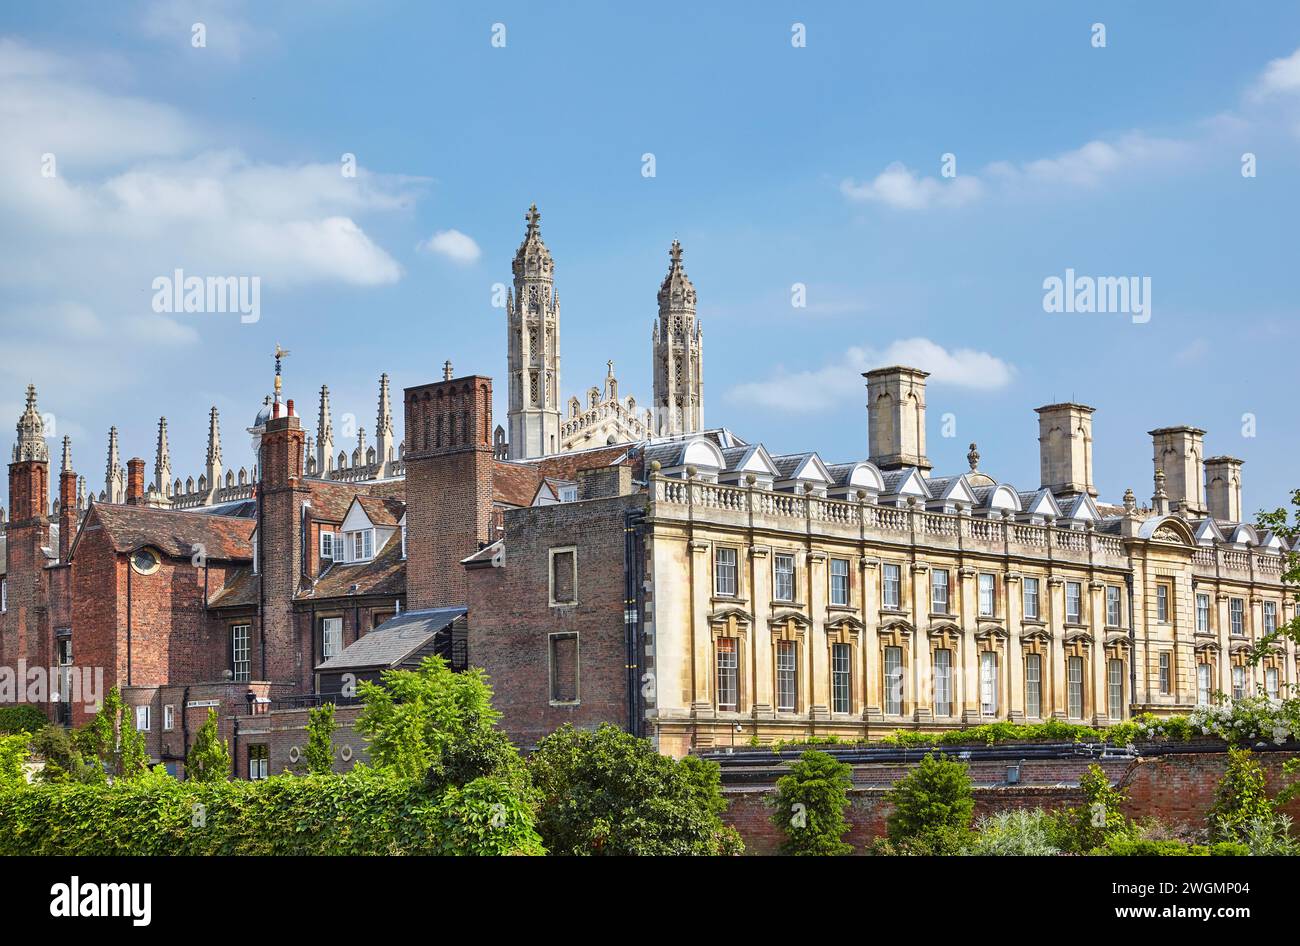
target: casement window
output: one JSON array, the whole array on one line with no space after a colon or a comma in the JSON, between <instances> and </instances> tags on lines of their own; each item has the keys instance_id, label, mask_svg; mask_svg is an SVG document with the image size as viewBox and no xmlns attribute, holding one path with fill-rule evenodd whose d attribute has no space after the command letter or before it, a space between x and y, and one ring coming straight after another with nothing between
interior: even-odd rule
<instances>
[{"instance_id":1,"label":"casement window","mask_svg":"<svg viewBox=\"0 0 1300 946\"><path fill-rule=\"evenodd\" d=\"M232 671L234 682L248 681L250 677L250 634L251 624L239 624L231 627L232 643Z\"/></svg>"},{"instance_id":2,"label":"casement window","mask_svg":"<svg viewBox=\"0 0 1300 946\"><path fill-rule=\"evenodd\" d=\"M884 648L885 714L895 716L902 715L903 689L904 684L901 647L891 646Z\"/></svg>"},{"instance_id":3,"label":"casement window","mask_svg":"<svg viewBox=\"0 0 1300 946\"><path fill-rule=\"evenodd\" d=\"M738 638L717 638L715 656L717 676L717 706L719 710L734 711L738 709Z\"/></svg>"},{"instance_id":4,"label":"casement window","mask_svg":"<svg viewBox=\"0 0 1300 946\"><path fill-rule=\"evenodd\" d=\"M1111 720L1118 720L1123 718L1123 694L1124 664L1122 660L1113 658L1108 661L1108 702L1109 716Z\"/></svg>"},{"instance_id":5,"label":"casement window","mask_svg":"<svg viewBox=\"0 0 1300 946\"><path fill-rule=\"evenodd\" d=\"M1232 684L1232 699L1237 700L1245 699L1246 694L1246 672L1244 666L1233 666L1231 674Z\"/></svg>"},{"instance_id":6,"label":"casement window","mask_svg":"<svg viewBox=\"0 0 1300 946\"><path fill-rule=\"evenodd\" d=\"M550 570L549 587L550 605L555 606L573 605L577 603L576 595L577 565L575 547L549 549Z\"/></svg>"},{"instance_id":7,"label":"casement window","mask_svg":"<svg viewBox=\"0 0 1300 946\"><path fill-rule=\"evenodd\" d=\"M400 528L401 543L401 557L404 561L407 557L407 525L404 519Z\"/></svg>"},{"instance_id":8,"label":"casement window","mask_svg":"<svg viewBox=\"0 0 1300 946\"><path fill-rule=\"evenodd\" d=\"M733 548L716 547L714 558L714 569L715 595L732 597L737 595L737 550Z\"/></svg>"},{"instance_id":9,"label":"casement window","mask_svg":"<svg viewBox=\"0 0 1300 946\"><path fill-rule=\"evenodd\" d=\"M900 608L901 598L901 567L896 564L884 564L882 568L882 606L886 609L896 610Z\"/></svg>"},{"instance_id":10,"label":"casement window","mask_svg":"<svg viewBox=\"0 0 1300 946\"><path fill-rule=\"evenodd\" d=\"M163 707L164 711L163 728L166 731L174 730L175 706L171 704L168 704Z\"/></svg>"},{"instance_id":11,"label":"casement window","mask_svg":"<svg viewBox=\"0 0 1300 946\"><path fill-rule=\"evenodd\" d=\"M1210 633L1210 596L1207 594L1196 594L1196 631L1199 633Z\"/></svg>"},{"instance_id":12,"label":"casement window","mask_svg":"<svg viewBox=\"0 0 1300 946\"><path fill-rule=\"evenodd\" d=\"M1244 600L1240 598L1230 598L1229 603L1230 626L1231 634L1236 635L1244 635Z\"/></svg>"},{"instance_id":13,"label":"casement window","mask_svg":"<svg viewBox=\"0 0 1300 946\"><path fill-rule=\"evenodd\" d=\"M998 657L996 653L991 651L983 651L980 655L980 678L981 714L985 716L996 716L998 712Z\"/></svg>"},{"instance_id":14,"label":"casement window","mask_svg":"<svg viewBox=\"0 0 1300 946\"><path fill-rule=\"evenodd\" d=\"M1262 603L1262 614L1263 630L1264 634L1273 634L1277 629L1277 618L1276 603L1271 601L1266 601Z\"/></svg>"},{"instance_id":15,"label":"casement window","mask_svg":"<svg viewBox=\"0 0 1300 946\"><path fill-rule=\"evenodd\" d=\"M832 711L836 713L851 713L851 666L852 646L846 643L835 643L832 648Z\"/></svg>"},{"instance_id":16,"label":"casement window","mask_svg":"<svg viewBox=\"0 0 1300 946\"><path fill-rule=\"evenodd\" d=\"M1081 623L1081 583L1071 581L1065 583L1065 610L1066 622Z\"/></svg>"},{"instance_id":17,"label":"casement window","mask_svg":"<svg viewBox=\"0 0 1300 946\"><path fill-rule=\"evenodd\" d=\"M945 569L936 569L931 572L931 612L937 614L949 614L949 571Z\"/></svg>"},{"instance_id":18,"label":"casement window","mask_svg":"<svg viewBox=\"0 0 1300 946\"><path fill-rule=\"evenodd\" d=\"M995 575L981 572L978 576L978 594L979 616L990 617L995 615L996 602L995 581Z\"/></svg>"},{"instance_id":19,"label":"casement window","mask_svg":"<svg viewBox=\"0 0 1300 946\"><path fill-rule=\"evenodd\" d=\"M0 577L0 613L7 612L7 578L3 577Z\"/></svg>"},{"instance_id":20,"label":"casement window","mask_svg":"<svg viewBox=\"0 0 1300 946\"><path fill-rule=\"evenodd\" d=\"M135 707L135 727L137 731L149 731L151 728L151 708L148 704Z\"/></svg>"},{"instance_id":21,"label":"casement window","mask_svg":"<svg viewBox=\"0 0 1300 946\"><path fill-rule=\"evenodd\" d=\"M1042 692L1041 688L1042 676L1042 656L1037 654L1028 654L1025 658L1025 688L1026 716L1032 718L1040 718L1042 704L1041 700Z\"/></svg>"},{"instance_id":22,"label":"casement window","mask_svg":"<svg viewBox=\"0 0 1300 946\"><path fill-rule=\"evenodd\" d=\"M952 651L948 649L936 649L934 653L934 676L933 711L935 716L952 716Z\"/></svg>"},{"instance_id":23,"label":"casement window","mask_svg":"<svg viewBox=\"0 0 1300 946\"><path fill-rule=\"evenodd\" d=\"M1211 701L1212 685L1212 668L1210 664L1204 663L1197 663L1197 706L1209 706Z\"/></svg>"},{"instance_id":24,"label":"casement window","mask_svg":"<svg viewBox=\"0 0 1300 946\"><path fill-rule=\"evenodd\" d=\"M830 562L830 601L832 605L846 606L850 605L850 584L849 580L850 568L850 560L844 559L832 558Z\"/></svg>"},{"instance_id":25,"label":"casement window","mask_svg":"<svg viewBox=\"0 0 1300 946\"><path fill-rule=\"evenodd\" d=\"M1105 590L1106 600L1106 623L1108 627L1120 627L1122 623L1122 601L1121 590L1118 586L1108 585Z\"/></svg>"},{"instance_id":26,"label":"casement window","mask_svg":"<svg viewBox=\"0 0 1300 946\"><path fill-rule=\"evenodd\" d=\"M250 780L259 780L268 778L269 748L266 744L250 744L248 750L248 776Z\"/></svg>"},{"instance_id":27,"label":"casement window","mask_svg":"<svg viewBox=\"0 0 1300 946\"><path fill-rule=\"evenodd\" d=\"M361 562L371 560L374 555L374 529L364 529L348 533L349 539L349 562Z\"/></svg>"},{"instance_id":28,"label":"casement window","mask_svg":"<svg viewBox=\"0 0 1300 946\"><path fill-rule=\"evenodd\" d=\"M1067 662L1067 682L1068 714L1070 718L1079 719L1083 717L1083 657L1068 657Z\"/></svg>"},{"instance_id":29,"label":"casement window","mask_svg":"<svg viewBox=\"0 0 1300 946\"><path fill-rule=\"evenodd\" d=\"M1169 695L1171 691L1171 674L1170 655L1167 651L1158 655L1158 672L1159 692L1163 695Z\"/></svg>"},{"instance_id":30,"label":"casement window","mask_svg":"<svg viewBox=\"0 0 1300 946\"><path fill-rule=\"evenodd\" d=\"M329 559L333 560L335 553L335 533L331 531L322 531L320 534L320 557L324 559Z\"/></svg>"},{"instance_id":31,"label":"casement window","mask_svg":"<svg viewBox=\"0 0 1300 946\"><path fill-rule=\"evenodd\" d=\"M322 659L328 659L340 653L343 648L343 619L339 617L329 617L321 619L322 644Z\"/></svg>"},{"instance_id":32,"label":"casement window","mask_svg":"<svg viewBox=\"0 0 1300 946\"><path fill-rule=\"evenodd\" d=\"M1170 586L1166 584L1162 583L1156 585L1156 599L1157 621L1161 623L1168 623L1169 617Z\"/></svg>"},{"instance_id":33,"label":"casement window","mask_svg":"<svg viewBox=\"0 0 1300 946\"><path fill-rule=\"evenodd\" d=\"M579 702L579 640L577 632L551 633L549 640L550 684L550 702L569 704Z\"/></svg>"},{"instance_id":34,"label":"casement window","mask_svg":"<svg viewBox=\"0 0 1300 946\"><path fill-rule=\"evenodd\" d=\"M1265 668L1265 688L1268 698L1272 700L1277 700L1279 692L1279 673L1276 667Z\"/></svg>"},{"instance_id":35,"label":"casement window","mask_svg":"<svg viewBox=\"0 0 1300 946\"><path fill-rule=\"evenodd\" d=\"M776 665L776 710L783 712L795 712L797 703L797 658L796 641L781 640L777 642Z\"/></svg>"},{"instance_id":36,"label":"casement window","mask_svg":"<svg viewBox=\"0 0 1300 946\"><path fill-rule=\"evenodd\" d=\"M781 601L794 601L794 580L795 562L793 554L777 554L773 555L774 599Z\"/></svg>"},{"instance_id":37,"label":"casement window","mask_svg":"<svg viewBox=\"0 0 1300 946\"><path fill-rule=\"evenodd\" d=\"M1025 618L1037 620L1040 616L1040 600L1039 595L1040 583L1038 578L1026 577L1023 581L1023 606Z\"/></svg>"}]
</instances>

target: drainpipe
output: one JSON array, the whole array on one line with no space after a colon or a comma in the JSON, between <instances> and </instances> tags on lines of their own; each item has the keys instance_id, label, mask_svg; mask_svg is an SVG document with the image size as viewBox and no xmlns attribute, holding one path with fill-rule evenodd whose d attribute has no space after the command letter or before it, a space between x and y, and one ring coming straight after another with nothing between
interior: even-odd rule
<instances>
[{"instance_id":1,"label":"drainpipe","mask_svg":"<svg viewBox=\"0 0 1300 946\"><path fill-rule=\"evenodd\" d=\"M627 731L635 736L640 736L642 732L643 707L641 703L639 661L642 644L641 622L644 603L643 551L644 530L644 511L628 509L625 513L625 556L624 567L625 583L624 616L626 649Z\"/></svg>"},{"instance_id":2,"label":"drainpipe","mask_svg":"<svg viewBox=\"0 0 1300 946\"><path fill-rule=\"evenodd\" d=\"M1136 657L1135 610L1133 593L1134 583L1132 572L1125 575L1127 591L1129 620L1130 657L1129 663L1130 687L1130 707L1136 700ZM1130 718L1132 713L1130 709Z\"/></svg>"},{"instance_id":3,"label":"drainpipe","mask_svg":"<svg viewBox=\"0 0 1300 946\"><path fill-rule=\"evenodd\" d=\"M130 687L132 682L132 568L128 562L127 575L126 626L126 649L127 653L126 686Z\"/></svg>"}]
</instances>

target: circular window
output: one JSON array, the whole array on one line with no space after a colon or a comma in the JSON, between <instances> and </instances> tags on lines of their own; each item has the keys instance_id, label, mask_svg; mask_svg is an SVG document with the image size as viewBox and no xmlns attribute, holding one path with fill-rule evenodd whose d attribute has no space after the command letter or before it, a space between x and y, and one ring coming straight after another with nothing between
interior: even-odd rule
<instances>
[{"instance_id":1,"label":"circular window","mask_svg":"<svg viewBox=\"0 0 1300 946\"><path fill-rule=\"evenodd\" d=\"M151 574L157 571L161 563L160 555L152 548L142 548L133 553L131 560L132 567L139 573L145 575Z\"/></svg>"}]
</instances>

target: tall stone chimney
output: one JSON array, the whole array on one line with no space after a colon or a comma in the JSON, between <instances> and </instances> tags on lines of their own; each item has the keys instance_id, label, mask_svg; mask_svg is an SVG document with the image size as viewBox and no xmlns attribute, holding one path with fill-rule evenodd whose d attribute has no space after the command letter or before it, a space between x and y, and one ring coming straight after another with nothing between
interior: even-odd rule
<instances>
[{"instance_id":1,"label":"tall stone chimney","mask_svg":"<svg viewBox=\"0 0 1300 946\"><path fill-rule=\"evenodd\" d=\"M63 448L59 487L59 561L66 565L69 561L69 553L79 514L77 498L77 475L72 467L70 438L66 435L63 439Z\"/></svg>"},{"instance_id":2,"label":"tall stone chimney","mask_svg":"<svg viewBox=\"0 0 1300 946\"><path fill-rule=\"evenodd\" d=\"M867 381L870 461L883 470L914 466L928 473L932 465L926 454L925 395L927 372L905 366L890 366L863 373Z\"/></svg>"},{"instance_id":3,"label":"tall stone chimney","mask_svg":"<svg viewBox=\"0 0 1300 946\"><path fill-rule=\"evenodd\" d=\"M1059 496L1075 497L1084 492L1096 498L1098 492L1093 482L1092 419L1095 408L1074 402L1064 402L1035 408L1039 418L1040 467L1040 485Z\"/></svg>"},{"instance_id":4,"label":"tall stone chimney","mask_svg":"<svg viewBox=\"0 0 1300 946\"><path fill-rule=\"evenodd\" d=\"M1163 471L1171 508L1177 509L1181 503L1191 516L1204 516L1207 512L1202 461L1204 430L1187 426L1175 426L1148 431L1153 440L1153 457L1155 469Z\"/></svg>"},{"instance_id":5,"label":"tall stone chimney","mask_svg":"<svg viewBox=\"0 0 1300 946\"><path fill-rule=\"evenodd\" d=\"M1241 489L1242 483L1242 467L1245 461L1231 456L1217 456L1204 460L1205 476L1205 491L1209 515L1216 519L1241 523L1243 510Z\"/></svg>"},{"instance_id":6,"label":"tall stone chimney","mask_svg":"<svg viewBox=\"0 0 1300 946\"><path fill-rule=\"evenodd\" d=\"M142 458L137 457L127 460L127 480L126 503L132 505L139 505L143 503L144 495L145 462Z\"/></svg>"}]
</instances>

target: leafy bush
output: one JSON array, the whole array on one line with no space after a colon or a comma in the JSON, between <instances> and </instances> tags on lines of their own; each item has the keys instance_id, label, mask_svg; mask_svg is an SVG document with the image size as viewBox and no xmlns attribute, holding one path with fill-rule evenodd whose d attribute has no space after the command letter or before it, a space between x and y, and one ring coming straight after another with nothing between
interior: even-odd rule
<instances>
[{"instance_id":1,"label":"leafy bush","mask_svg":"<svg viewBox=\"0 0 1300 946\"><path fill-rule=\"evenodd\" d=\"M1136 837L1137 829L1123 813L1122 808L1127 796L1124 792L1111 786L1109 778L1100 766L1092 764L1080 780L1080 789L1086 802L1082 805L1062 812L1057 819L1056 841L1063 850L1074 853L1086 853L1114 841L1143 840ZM1161 840L1142 843L1163 844Z\"/></svg>"},{"instance_id":2,"label":"leafy bush","mask_svg":"<svg viewBox=\"0 0 1300 946\"><path fill-rule=\"evenodd\" d=\"M25 734L0 736L0 791L12 790L25 785L24 764L29 756L29 736Z\"/></svg>"},{"instance_id":3,"label":"leafy bush","mask_svg":"<svg viewBox=\"0 0 1300 946\"><path fill-rule=\"evenodd\" d=\"M543 854L529 807L499 781L484 778L437 796L396 775L359 765L345 775L276 776L260 781L176 781L159 768L139 778L110 785L36 785L0 793L0 854L37 855L184 855Z\"/></svg>"},{"instance_id":4,"label":"leafy bush","mask_svg":"<svg viewBox=\"0 0 1300 946\"><path fill-rule=\"evenodd\" d=\"M216 708L209 707L205 722L196 733L186 759L185 773L186 779L203 782L224 781L230 777L232 764L228 745L219 735L219 724Z\"/></svg>"},{"instance_id":5,"label":"leafy bush","mask_svg":"<svg viewBox=\"0 0 1300 946\"><path fill-rule=\"evenodd\" d=\"M48 724L48 719L36 706L27 703L0 706L0 734L34 733Z\"/></svg>"},{"instance_id":6,"label":"leafy bush","mask_svg":"<svg viewBox=\"0 0 1300 946\"><path fill-rule=\"evenodd\" d=\"M44 760L44 765L39 772L37 781L53 784L72 782L95 784L105 781L105 771L96 758L85 758L78 745L74 734L60 726L48 724L30 737L31 753Z\"/></svg>"},{"instance_id":7,"label":"leafy bush","mask_svg":"<svg viewBox=\"0 0 1300 946\"><path fill-rule=\"evenodd\" d=\"M741 845L737 832L723 825L719 816L725 805L720 786L720 767L715 763L695 758L678 761L658 753L647 740L637 738L607 723L592 732L566 725L542 740L528 762L540 799L538 827L547 848L555 855L703 855L739 853Z\"/></svg>"},{"instance_id":8,"label":"leafy bush","mask_svg":"<svg viewBox=\"0 0 1300 946\"><path fill-rule=\"evenodd\" d=\"M333 771L334 752L332 738L336 729L335 716L335 704L329 702L309 710L308 730L308 740L305 752L305 762L308 773L323 774Z\"/></svg>"},{"instance_id":9,"label":"leafy bush","mask_svg":"<svg viewBox=\"0 0 1300 946\"><path fill-rule=\"evenodd\" d=\"M1211 850L1203 845L1190 845L1174 840L1155 841L1130 837L1114 836L1107 839L1102 845L1095 849L1093 853L1110 856L1208 856Z\"/></svg>"},{"instance_id":10,"label":"leafy bush","mask_svg":"<svg viewBox=\"0 0 1300 946\"><path fill-rule=\"evenodd\" d=\"M809 750L790 766L790 772L777 780L776 809L770 820L784 832L783 853L793 855L840 855L852 853L853 847L840 839L850 828L843 814L848 805L847 792L851 784L851 766L840 762L825 752Z\"/></svg>"},{"instance_id":11,"label":"leafy bush","mask_svg":"<svg viewBox=\"0 0 1300 946\"><path fill-rule=\"evenodd\" d=\"M1243 824L1240 834L1241 843L1245 845L1251 854L1257 856L1300 856L1300 842L1291 837L1290 830L1292 823L1290 816L1278 814L1266 818L1262 818Z\"/></svg>"},{"instance_id":12,"label":"leafy bush","mask_svg":"<svg viewBox=\"0 0 1300 946\"><path fill-rule=\"evenodd\" d=\"M914 851L938 854L955 853L967 843L974 804L968 766L941 753L929 753L909 774L898 780L886 794L884 799L894 807L887 819L887 836L894 845L911 846Z\"/></svg>"},{"instance_id":13,"label":"leafy bush","mask_svg":"<svg viewBox=\"0 0 1300 946\"><path fill-rule=\"evenodd\" d=\"M1218 841L1239 841L1243 839L1246 826L1252 823L1271 821L1275 818L1273 807L1268 798L1266 788L1266 776L1262 766L1250 751L1245 749L1229 748L1228 764L1216 790L1215 800L1207 816L1212 839Z\"/></svg>"},{"instance_id":14,"label":"leafy bush","mask_svg":"<svg viewBox=\"0 0 1300 946\"><path fill-rule=\"evenodd\" d=\"M965 853L978 856L1048 856L1061 853L1054 841L1055 824L1053 816L1039 809L1002 812L979 820L976 825L976 833Z\"/></svg>"}]
</instances>

